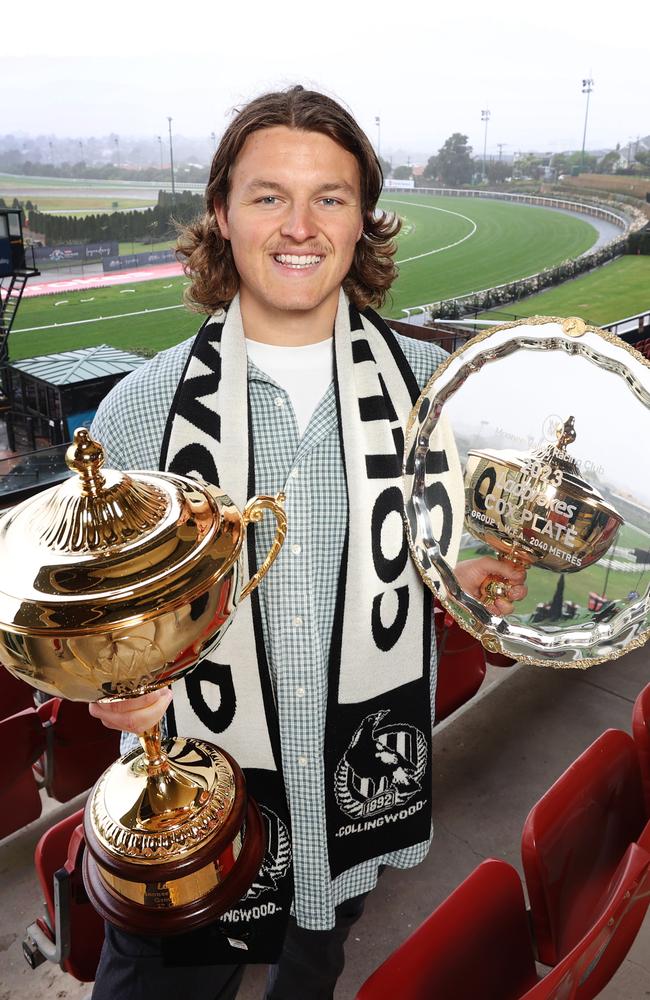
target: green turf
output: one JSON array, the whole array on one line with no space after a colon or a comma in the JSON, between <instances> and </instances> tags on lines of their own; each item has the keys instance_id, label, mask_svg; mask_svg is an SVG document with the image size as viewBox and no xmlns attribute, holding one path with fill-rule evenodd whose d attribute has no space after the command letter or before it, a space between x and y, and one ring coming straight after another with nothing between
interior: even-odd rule
<instances>
[{"instance_id":1,"label":"green turf","mask_svg":"<svg viewBox=\"0 0 650 1000\"><path fill-rule=\"evenodd\" d=\"M21 304L17 329L12 332L9 343L11 360L102 344L108 344L128 351L143 347L161 350L189 336L198 329L202 318L181 308L160 312L83 324L78 321L180 305L187 278L177 277L72 293L62 293L25 299ZM78 325L22 332L27 327L47 327L56 323L74 323Z\"/></svg>"},{"instance_id":2,"label":"green turf","mask_svg":"<svg viewBox=\"0 0 650 1000\"><path fill-rule=\"evenodd\" d=\"M400 238L397 259L403 261L391 301L382 311L385 316L399 316L401 307L482 288L529 273L583 250L595 240L595 231L589 223L556 212L499 202L470 199L434 198L423 195L385 198L385 206L405 217L405 234ZM135 284L131 293L120 287L25 299L10 341L10 358L14 359L104 342L127 350L139 345L159 350L190 334L198 325L196 317L178 310L22 334L21 329L175 305L181 301L182 278ZM463 239L473 229L473 219L478 228L472 236L454 248L410 261L405 260ZM136 244L122 243L121 251L143 250ZM80 302L93 297L94 302Z\"/></svg>"},{"instance_id":3,"label":"green turf","mask_svg":"<svg viewBox=\"0 0 650 1000\"><path fill-rule=\"evenodd\" d=\"M637 527L627 524L623 524L619 530L616 543L618 546L626 548L642 548L646 549L650 548L650 534Z\"/></svg>"},{"instance_id":4,"label":"green turf","mask_svg":"<svg viewBox=\"0 0 650 1000\"><path fill-rule=\"evenodd\" d=\"M123 211L132 210L139 210L155 206L158 200L154 192L148 199L116 197L77 198L72 194L68 197L36 197L32 198L41 213L55 212L62 215L69 214L76 217L100 213L110 213L118 209ZM18 200L27 200L24 197Z\"/></svg>"},{"instance_id":5,"label":"green turf","mask_svg":"<svg viewBox=\"0 0 650 1000\"><path fill-rule=\"evenodd\" d=\"M610 323L650 309L650 256L631 256L627 255L614 261L597 270L535 295L505 306L503 311L491 311L480 315L482 319L515 318L535 315L556 316L578 316L596 325Z\"/></svg>"},{"instance_id":6,"label":"green turf","mask_svg":"<svg viewBox=\"0 0 650 1000\"><path fill-rule=\"evenodd\" d=\"M405 308L465 294L530 275L585 251L596 242L597 232L588 221L551 210L505 202L469 198L433 197L419 193L412 196L402 195L381 198L380 206L398 213L409 225L411 231L400 239L397 261L405 261L399 267L399 278L383 311L386 316L398 318ZM448 246L466 236L470 237L458 245L408 262L404 259ZM471 235L473 223L477 225L476 231Z\"/></svg>"}]
</instances>

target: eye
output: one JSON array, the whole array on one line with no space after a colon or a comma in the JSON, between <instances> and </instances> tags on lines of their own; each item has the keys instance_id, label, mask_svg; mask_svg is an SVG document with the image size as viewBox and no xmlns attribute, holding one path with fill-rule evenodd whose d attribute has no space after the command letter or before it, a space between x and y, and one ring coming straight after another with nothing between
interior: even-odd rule
<instances>
[{"instance_id":1,"label":"eye","mask_svg":"<svg viewBox=\"0 0 650 1000\"><path fill-rule=\"evenodd\" d=\"M340 200L333 197L324 197L320 200L326 207L330 207L341 204Z\"/></svg>"},{"instance_id":2,"label":"eye","mask_svg":"<svg viewBox=\"0 0 650 1000\"><path fill-rule=\"evenodd\" d=\"M277 204L279 200L277 196L269 194L261 197L257 199L255 203L263 205L273 206Z\"/></svg>"}]
</instances>

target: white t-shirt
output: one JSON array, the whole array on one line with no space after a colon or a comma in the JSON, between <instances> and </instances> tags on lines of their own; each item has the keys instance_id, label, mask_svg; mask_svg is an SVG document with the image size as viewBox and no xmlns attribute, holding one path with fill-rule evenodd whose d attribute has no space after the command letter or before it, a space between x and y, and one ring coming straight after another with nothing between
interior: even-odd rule
<instances>
[{"instance_id":1,"label":"white t-shirt","mask_svg":"<svg viewBox=\"0 0 650 1000\"><path fill-rule=\"evenodd\" d=\"M246 339L247 355L254 365L267 374L285 390L289 396L296 416L300 434L302 436L316 408L333 378L333 337L314 344L296 347L277 346Z\"/></svg>"}]
</instances>

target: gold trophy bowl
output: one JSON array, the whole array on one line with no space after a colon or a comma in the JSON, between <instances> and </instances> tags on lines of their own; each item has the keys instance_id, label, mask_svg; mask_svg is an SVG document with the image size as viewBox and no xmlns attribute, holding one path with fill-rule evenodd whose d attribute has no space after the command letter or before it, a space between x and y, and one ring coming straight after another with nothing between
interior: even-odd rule
<instances>
[{"instance_id":1,"label":"gold trophy bowl","mask_svg":"<svg viewBox=\"0 0 650 1000\"><path fill-rule=\"evenodd\" d=\"M159 689L183 677L224 634L240 601L258 585L279 552L287 530L282 497L253 497L241 512L221 489L168 473L124 473L103 468L103 449L83 428L76 431L65 460L77 475L13 508L0 519L0 661L13 675L50 695L85 702L122 700ZM246 892L259 868L264 851L263 827L258 808L247 796L242 771L227 754L208 742L177 737L161 740L159 725L140 736L141 745L103 773L90 795L85 815L85 884L92 902L105 918L127 931L165 935L193 929L213 921ZM278 523L272 548L258 571L242 588L242 550L248 523L260 520L267 508Z\"/></svg>"},{"instance_id":2,"label":"gold trophy bowl","mask_svg":"<svg viewBox=\"0 0 650 1000\"><path fill-rule=\"evenodd\" d=\"M581 477L578 465L566 450L576 437L574 417L570 416L557 431L557 443L528 452L488 449L469 449L465 474L465 521L468 531L478 540L494 549L499 557L523 566L535 565L559 573L577 572L600 560L611 546L624 519L598 491ZM497 588L498 578L491 577L482 589L486 598L501 596Z\"/></svg>"}]
</instances>

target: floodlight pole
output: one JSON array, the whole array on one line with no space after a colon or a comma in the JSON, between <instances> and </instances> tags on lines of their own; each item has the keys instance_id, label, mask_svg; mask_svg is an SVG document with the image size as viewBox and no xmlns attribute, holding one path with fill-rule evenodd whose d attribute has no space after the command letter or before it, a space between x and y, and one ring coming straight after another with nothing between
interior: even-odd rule
<instances>
[{"instance_id":1,"label":"floodlight pole","mask_svg":"<svg viewBox=\"0 0 650 1000\"><path fill-rule=\"evenodd\" d=\"M485 123L484 136L483 168L483 172L482 177L483 181L486 181L486 158L487 136L488 124L491 114L489 109L483 109L481 112L481 121Z\"/></svg>"},{"instance_id":2,"label":"floodlight pole","mask_svg":"<svg viewBox=\"0 0 650 1000\"><path fill-rule=\"evenodd\" d=\"M590 95L593 89L594 80L590 78L584 78L582 81L582 93L587 95L584 126L582 146L581 163L581 169L584 170L585 166L585 150L587 127Z\"/></svg>"},{"instance_id":3,"label":"floodlight pole","mask_svg":"<svg viewBox=\"0 0 650 1000\"><path fill-rule=\"evenodd\" d=\"M375 116L375 124L377 128L377 157L380 158L380 148L381 122L380 116Z\"/></svg>"},{"instance_id":4,"label":"floodlight pole","mask_svg":"<svg viewBox=\"0 0 650 1000\"><path fill-rule=\"evenodd\" d=\"M163 147L162 138L160 134L155 137L157 139L159 146L160 162L160 166L161 172L163 169Z\"/></svg>"},{"instance_id":5,"label":"floodlight pole","mask_svg":"<svg viewBox=\"0 0 650 1000\"><path fill-rule=\"evenodd\" d=\"M169 136L170 160L171 181L172 193L172 205L175 206L175 187L174 172L173 153L172 130L172 117L168 116Z\"/></svg>"}]
</instances>

